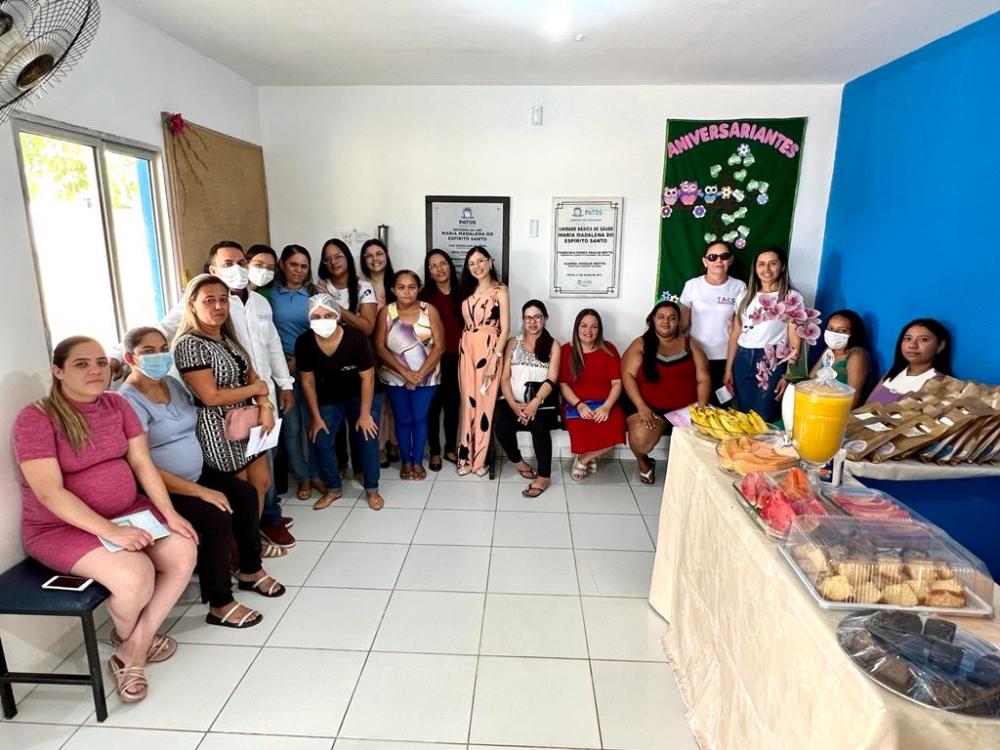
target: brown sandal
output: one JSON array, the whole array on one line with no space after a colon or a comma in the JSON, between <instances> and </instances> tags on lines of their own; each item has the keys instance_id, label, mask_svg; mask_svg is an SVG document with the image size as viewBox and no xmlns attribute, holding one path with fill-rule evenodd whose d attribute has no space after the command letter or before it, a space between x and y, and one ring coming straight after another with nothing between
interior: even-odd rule
<instances>
[{"instance_id":1,"label":"brown sandal","mask_svg":"<svg viewBox=\"0 0 1000 750\"><path fill-rule=\"evenodd\" d=\"M411 480L415 478L415 471L412 463L405 462L400 465L399 475L401 480Z\"/></svg>"},{"instance_id":2,"label":"brown sandal","mask_svg":"<svg viewBox=\"0 0 1000 750\"><path fill-rule=\"evenodd\" d=\"M415 480L422 480L426 479L427 475L427 471L422 464L414 464L413 472L412 470L411 474L411 478Z\"/></svg>"},{"instance_id":3,"label":"brown sandal","mask_svg":"<svg viewBox=\"0 0 1000 750\"><path fill-rule=\"evenodd\" d=\"M376 511L381 510L384 506L384 500L380 494L376 492L375 496L371 495L368 495L367 498L368 503L371 509Z\"/></svg>"},{"instance_id":4,"label":"brown sandal","mask_svg":"<svg viewBox=\"0 0 1000 750\"><path fill-rule=\"evenodd\" d=\"M526 470L522 470L515 465L515 468L522 477L526 479L533 480L537 478L538 476L535 470L530 467Z\"/></svg>"},{"instance_id":5,"label":"brown sandal","mask_svg":"<svg viewBox=\"0 0 1000 750\"><path fill-rule=\"evenodd\" d=\"M143 666L126 666L122 660L116 655L112 655L109 660L109 666L116 683L116 691L123 703L136 703L141 701L148 695L148 682L145 676Z\"/></svg>"},{"instance_id":6,"label":"brown sandal","mask_svg":"<svg viewBox=\"0 0 1000 750\"><path fill-rule=\"evenodd\" d=\"M154 638L146 654L146 661L149 663L157 663L165 661L174 655L178 646L177 640L165 634L157 634ZM123 642L116 630L112 629L109 639L111 646L117 649Z\"/></svg>"},{"instance_id":7,"label":"brown sandal","mask_svg":"<svg viewBox=\"0 0 1000 750\"><path fill-rule=\"evenodd\" d=\"M548 486L544 487L538 487L532 483L521 492L522 496L526 498L537 498L548 489Z\"/></svg>"},{"instance_id":8,"label":"brown sandal","mask_svg":"<svg viewBox=\"0 0 1000 750\"><path fill-rule=\"evenodd\" d=\"M312 485L307 481L300 481L298 485L296 497L301 501L306 501L310 499L312 492Z\"/></svg>"},{"instance_id":9,"label":"brown sandal","mask_svg":"<svg viewBox=\"0 0 1000 750\"><path fill-rule=\"evenodd\" d=\"M343 494L341 490L335 490L333 491L329 490L319 499L312 506L314 510L322 510L328 507L336 501L341 498Z\"/></svg>"}]
</instances>

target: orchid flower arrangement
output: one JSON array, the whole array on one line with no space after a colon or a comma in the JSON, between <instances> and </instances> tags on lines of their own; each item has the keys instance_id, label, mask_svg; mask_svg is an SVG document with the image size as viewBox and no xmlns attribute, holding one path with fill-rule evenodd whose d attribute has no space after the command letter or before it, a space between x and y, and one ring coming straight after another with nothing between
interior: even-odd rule
<instances>
[{"instance_id":1,"label":"orchid flower arrangement","mask_svg":"<svg viewBox=\"0 0 1000 750\"><path fill-rule=\"evenodd\" d=\"M816 344L821 332L819 311L805 306L803 296L795 290L789 292L783 300L767 295L760 295L760 305L750 316L752 322L756 324L766 321L778 320L794 325L796 333L802 341L810 345ZM779 365L790 360L795 352L785 337L779 344L766 346L764 350L764 358L757 364L756 379L759 387L764 391L768 388L770 377Z\"/></svg>"}]
</instances>

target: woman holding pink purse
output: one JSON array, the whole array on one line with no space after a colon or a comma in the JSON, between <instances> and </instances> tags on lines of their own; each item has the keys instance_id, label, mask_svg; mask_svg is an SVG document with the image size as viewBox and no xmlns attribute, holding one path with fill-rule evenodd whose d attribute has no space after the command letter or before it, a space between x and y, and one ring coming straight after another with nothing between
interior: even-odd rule
<instances>
[{"instance_id":1,"label":"woman holding pink purse","mask_svg":"<svg viewBox=\"0 0 1000 750\"><path fill-rule=\"evenodd\" d=\"M250 428L259 425L266 434L275 427L274 407L268 399L268 384L259 378L250 365L250 357L239 343L229 316L229 290L217 276L203 274L193 278L186 287L184 314L174 341L174 360L179 371L195 398L198 414L196 431L206 465L215 470L250 482L258 492L258 510L262 509L264 496L272 482L266 454L245 457Z\"/></svg>"}]
</instances>

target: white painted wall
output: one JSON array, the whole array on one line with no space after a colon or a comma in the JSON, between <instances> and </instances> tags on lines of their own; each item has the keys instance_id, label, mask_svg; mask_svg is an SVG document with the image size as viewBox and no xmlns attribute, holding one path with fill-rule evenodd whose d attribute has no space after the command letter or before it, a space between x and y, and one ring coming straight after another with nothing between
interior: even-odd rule
<instances>
[{"instance_id":1,"label":"white painted wall","mask_svg":"<svg viewBox=\"0 0 1000 750\"><path fill-rule=\"evenodd\" d=\"M552 196L625 196L622 297L598 302L610 338L622 347L640 332L653 296L657 264L659 205L666 118L809 117L790 254L794 282L810 297L815 289L834 154L842 86L822 86L456 87L421 86L261 87L261 123L268 180L272 238L277 247L294 241L316 251L325 239L346 228L373 231L379 223L389 224L394 266L421 269L425 245L424 196L432 194L506 195L511 197L511 287L514 306L532 297L547 299L549 288ZM553 300L549 306L554 334L565 341L582 300ZM529 126L530 108L537 103L544 106L544 126ZM540 237L528 238L529 219L541 220Z\"/></svg>"},{"instance_id":2,"label":"white painted wall","mask_svg":"<svg viewBox=\"0 0 1000 750\"><path fill-rule=\"evenodd\" d=\"M101 3L103 17L98 37L79 65L32 109L34 113L57 120L162 147L160 111L179 111L193 121L255 143L261 142L256 88L243 78L137 19L106 0ZM0 129L0 264L6 284L0 299L0 318L3 322L3 355L0 359L0 429L5 447L0 451L0 532L0 571L24 557L19 535L21 506L16 470L7 437L16 412L48 390L48 358L12 131L8 124ZM79 642L77 624L50 619L18 617L0 619L10 668L20 671L51 668ZM67 303L79 304L86 298L84 288L81 299ZM73 273L70 262L65 272Z\"/></svg>"}]
</instances>

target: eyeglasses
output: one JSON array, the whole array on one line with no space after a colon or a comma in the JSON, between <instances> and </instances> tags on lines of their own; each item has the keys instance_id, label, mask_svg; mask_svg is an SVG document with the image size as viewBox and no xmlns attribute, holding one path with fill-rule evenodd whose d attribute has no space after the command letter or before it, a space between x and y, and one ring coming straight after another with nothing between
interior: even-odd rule
<instances>
[{"instance_id":1,"label":"eyeglasses","mask_svg":"<svg viewBox=\"0 0 1000 750\"><path fill-rule=\"evenodd\" d=\"M527 315L523 316L524 322L539 322L543 320L544 316L540 314L534 315Z\"/></svg>"},{"instance_id":2,"label":"eyeglasses","mask_svg":"<svg viewBox=\"0 0 1000 750\"><path fill-rule=\"evenodd\" d=\"M723 252L725 253L715 254L715 253L706 255L705 258L710 262L714 262L718 260L726 261L731 259L733 257L731 253L727 252Z\"/></svg>"},{"instance_id":3,"label":"eyeglasses","mask_svg":"<svg viewBox=\"0 0 1000 750\"><path fill-rule=\"evenodd\" d=\"M342 254L337 254L335 255L331 255L324 259L324 264L330 265L340 260L344 260L345 256Z\"/></svg>"}]
</instances>

